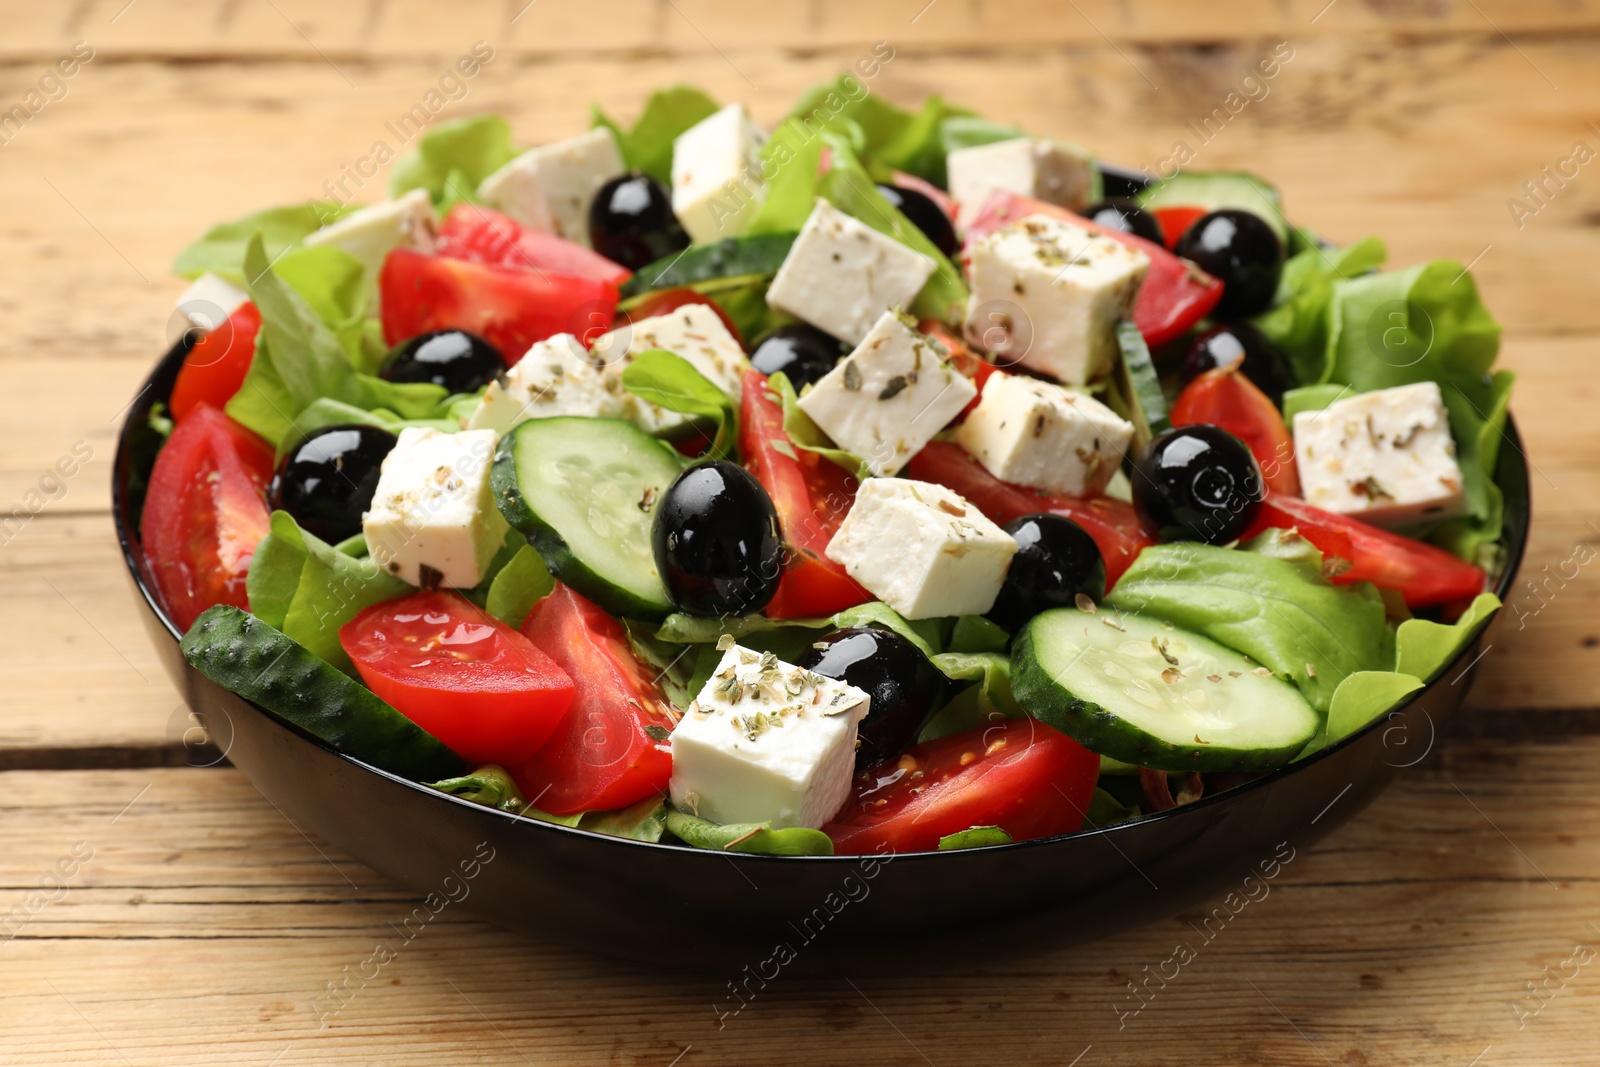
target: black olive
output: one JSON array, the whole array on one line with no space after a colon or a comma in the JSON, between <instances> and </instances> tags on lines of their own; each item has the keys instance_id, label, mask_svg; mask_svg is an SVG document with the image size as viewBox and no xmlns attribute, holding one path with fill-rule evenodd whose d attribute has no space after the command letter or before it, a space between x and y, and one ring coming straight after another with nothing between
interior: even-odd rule
<instances>
[{"instance_id":1,"label":"black olive","mask_svg":"<svg viewBox=\"0 0 1600 1067\"><path fill-rule=\"evenodd\" d=\"M1080 593L1096 601L1104 596L1107 576L1104 560L1094 540L1077 523L1061 515L1042 513L1021 516L1003 526L1018 544L1003 585L988 617L1013 633L1037 613L1054 608L1072 606Z\"/></svg>"},{"instance_id":2,"label":"black olive","mask_svg":"<svg viewBox=\"0 0 1600 1067\"><path fill-rule=\"evenodd\" d=\"M775 507L765 489L752 475L731 462L716 460L699 463L683 471L664 491L653 522L652 537L655 561L673 605L682 612L705 616L738 615L761 611L774 595L781 569L783 549Z\"/></svg>"},{"instance_id":3,"label":"black olive","mask_svg":"<svg viewBox=\"0 0 1600 1067\"><path fill-rule=\"evenodd\" d=\"M1283 245L1270 225L1257 215L1237 209L1222 209L1205 215L1195 221L1177 242L1175 251L1224 283L1224 293L1213 312L1213 317L1225 320L1255 314L1270 306L1278 284L1284 260Z\"/></svg>"},{"instance_id":4,"label":"black olive","mask_svg":"<svg viewBox=\"0 0 1600 1067\"><path fill-rule=\"evenodd\" d=\"M591 205L589 223L591 245L595 251L634 271L689 247L691 242L671 207L669 194L656 180L644 174L629 173L610 180L601 187Z\"/></svg>"},{"instance_id":5,"label":"black olive","mask_svg":"<svg viewBox=\"0 0 1600 1067\"><path fill-rule=\"evenodd\" d=\"M934 200L918 190L896 185L878 184L878 191L919 230L947 257L953 257L960 247L953 224L950 219Z\"/></svg>"},{"instance_id":6,"label":"black olive","mask_svg":"<svg viewBox=\"0 0 1600 1067\"><path fill-rule=\"evenodd\" d=\"M1169 430L1152 441L1134 465L1132 484L1135 509L1159 527L1162 540L1193 540L1222 545L1237 538L1252 523L1265 490L1258 463L1240 439L1215 425L1197 424Z\"/></svg>"},{"instance_id":7,"label":"black olive","mask_svg":"<svg viewBox=\"0 0 1600 1067\"><path fill-rule=\"evenodd\" d=\"M1284 392L1297 386L1298 380L1290 363L1279 347L1258 329L1248 323L1238 322L1212 328L1196 338L1185 357L1180 373L1183 384L1187 384L1205 372L1240 361L1240 371L1258 388L1281 407Z\"/></svg>"},{"instance_id":8,"label":"black olive","mask_svg":"<svg viewBox=\"0 0 1600 1067\"><path fill-rule=\"evenodd\" d=\"M1154 215L1130 200L1118 198L1108 198L1090 206L1082 212L1084 217L1104 228L1127 232L1164 246L1164 237L1160 224Z\"/></svg>"},{"instance_id":9,"label":"black olive","mask_svg":"<svg viewBox=\"0 0 1600 1067\"><path fill-rule=\"evenodd\" d=\"M376 489L382 462L397 443L396 435L380 427L358 424L333 425L313 432L284 454L268 490L271 508L288 512L303 529L333 545L361 532L363 513L369 509Z\"/></svg>"},{"instance_id":10,"label":"black olive","mask_svg":"<svg viewBox=\"0 0 1600 1067\"><path fill-rule=\"evenodd\" d=\"M849 352L849 348L830 335L808 324L796 323L776 327L760 342L750 356L751 368L769 376L780 371L785 374L796 391L820 379L835 367L839 360Z\"/></svg>"},{"instance_id":11,"label":"black olive","mask_svg":"<svg viewBox=\"0 0 1600 1067\"><path fill-rule=\"evenodd\" d=\"M385 380L401 383L431 383L441 386L451 393L475 393L507 368L502 354L493 344L475 334L459 329L444 329L421 334L402 342L391 350L378 375Z\"/></svg>"},{"instance_id":12,"label":"black olive","mask_svg":"<svg viewBox=\"0 0 1600 1067\"><path fill-rule=\"evenodd\" d=\"M871 696L871 707L858 728L857 770L869 768L907 748L930 709L939 687L938 678L925 656L910 641L891 631L870 627L853 627L836 631L819 639L800 656L797 665L859 688Z\"/></svg>"}]
</instances>

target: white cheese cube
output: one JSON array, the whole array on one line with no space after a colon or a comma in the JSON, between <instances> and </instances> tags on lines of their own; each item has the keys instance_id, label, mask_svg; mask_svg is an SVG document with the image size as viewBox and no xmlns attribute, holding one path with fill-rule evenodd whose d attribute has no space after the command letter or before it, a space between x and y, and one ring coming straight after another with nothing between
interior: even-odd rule
<instances>
[{"instance_id":1,"label":"white cheese cube","mask_svg":"<svg viewBox=\"0 0 1600 1067\"><path fill-rule=\"evenodd\" d=\"M804 827L819 828L835 816L849 796L856 752L857 727L871 705L867 692L780 661L775 657L735 645L727 649L719 665L672 732L671 799L679 809L722 824L770 821L773 828Z\"/></svg>"},{"instance_id":2,"label":"white cheese cube","mask_svg":"<svg viewBox=\"0 0 1600 1067\"><path fill-rule=\"evenodd\" d=\"M605 373L619 378L623 369L640 353L659 348L682 357L737 404L741 394L741 376L749 364L743 350L710 306L691 303L666 314L623 325L598 338L590 355L591 361L604 367ZM637 411L630 416L649 432L660 433L674 431L690 421L688 416L668 411L643 401L637 401Z\"/></svg>"},{"instance_id":3,"label":"white cheese cube","mask_svg":"<svg viewBox=\"0 0 1600 1067\"><path fill-rule=\"evenodd\" d=\"M201 330L213 330L225 322L232 313L249 300L248 292L209 271L196 278L185 290L175 303L176 310L182 314L188 325Z\"/></svg>"},{"instance_id":4,"label":"white cheese cube","mask_svg":"<svg viewBox=\"0 0 1600 1067\"><path fill-rule=\"evenodd\" d=\"M767 303L851 344L859 344L884 311L895 306L909 307L935 268L934 261L819 199L770 285Z\"/></svg>"},{"instance_id":5,"label":"white cheese cube","mask_svg":"<svg viewBox=\"0 0 1600 1067\"><path fill-rule=\"evenodd\" d=\"M589 244L588 221L592 200L601 186L626 170L613 132L607 127L597 127L581 135L531 149L506 164L479 183L478 196L485 204L533 229L550 232L585 245Z\"/></svg>"},{"instance_id":6,"label":"white cheese cube","mask_svg":"<svg viewBox=\"0 0 1600 1067\"><path fill-rule=\"evenodd\" d=\"M1095 399L1054 384L997 371L987 380L978 404L955 432L956 441L998 479L1058 494L1081 496L1102 492L1116 471L1135 431L1132 424Z\"/></svg>"},{"instance_id":7,"label":"white cheese cube","mask_svg":"<svg viewBox=\"0 0 1600 1067\"><path fill-rule=\"evenodd\" d=\"M686 130L674 140L671 173L673 211L694 243L702 244L742 234L767 198L767 183L762 179L761 152L767 135L754 123L743 105L733 103Z\"/></svg>"},{"instance_id":8,"label":"white cheese cube","mask_svg":"<svg viewBox=\"0 0 1600 1067\"><path fill-rule=\"evenodd\" d=\"M862 484L851 509L826 549L826 557L844 566L850 576L908 620L987 613L994 604L1017 546L1013 538L959 495L940 485L903 479L871 478Z\"/></svg>"},{"instance_id":9,"label":"white cheese cube","mask_svg":"<svg viewBox=\"0 0 1600 1067\"><path fill-rule=\"evenodd\" d=\"M943 346L912 328L914 323L892 311L884 312L859 345L799 399L799 408L842 448L860 455L875 475L895 474L978 394L974 385L949 362Z\"/></svg>"},{"instance_id":10,"label":"white cheese cube","mask_svg":"<svg viewBox=\"0 0 1600 1067\"><path fill-rule=\"evenodd\" d=\"M638 402L621 387L620 372L595 361L575 336L563 334L535 343L528 353L499 380L489 384L468 423L470 429L491 429L499 436L527 419L567 416L634 418Z\"/></svg>"},{"instance_id":11,"label":"white cheese cube","mask_svg":"<svg viewBox=\"0 0 1600 1067\"><path fill-rule=\"evenodd\" d=\"M1296 413L1293 426L1297 464L1304 498L1312 505L1387 527L1399 527L1457 517L1467 512L1460 467L1439 384L1430 381L1369 392L1340 400L1321 411Z\"/></svg>"},{"instance_id":12,"label":"white cheese cube","mask_svg":"<svg viewBox=\"0 0 1600 1067\"><path fill-rule=\"evenodd\" d=\"M389 252L402 246L428 255L435 251L438 219L427 190L415 189L396 199L362 208L308 235L303 243L307 246L332 246L351 254L363 263L370 293L376 298L379 274Z\"/></svg>"},{"instance_id":13,"label":"white cheese cube","mask_svg":"<svg viewBox=\"0 0 1600 1067\"><path fill-rule=\"evenodd\" d=\"M430 428L406 427L383 463L371 507L363 517L363 528L372 558L391 574L420 587L470 588L479 584L490 561L504 541L508 528L493 500L488 478L498 435L492 430L466 430L452 434Z\"/></svg>"},{"instance_id":14,"label":"white cheese cube","mask_svg":"<svg viewBox=\"0 0 1600 1067\"><path fill-rule=\"evenodd\" d=\"M1146 253L1079 226L1042 215L1032 215L988 234L971 247L969 259L970 295L966 329L1003 363L1017 363L1070 384L1081 385L1101 377L1113 366L1118 350L1115 332L1117 322L1131 315L1133 304L1150 263Z\"/></svg>"},{"instance_id":15,"label":"white cheese cube","mask_svg":"<svg viewBox=\"0 0 1600 1067\"><path fill-rule=\"evenodd\" d=\"M1095 164L1091 155L1075 145L1055 140L1022 138L954 150L946 156L949 195L957 201L963 218L973 218L991 194L997 191L1017 194L1080 211L1088 205L1095 188Z\"/></svg>"}]
</instances>

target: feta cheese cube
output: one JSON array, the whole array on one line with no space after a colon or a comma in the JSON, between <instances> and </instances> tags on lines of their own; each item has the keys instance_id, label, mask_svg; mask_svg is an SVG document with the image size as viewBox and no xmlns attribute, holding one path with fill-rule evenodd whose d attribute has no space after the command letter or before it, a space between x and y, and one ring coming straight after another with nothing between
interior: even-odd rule
<instances>
[{"instance_id":1,"label":"feta cheese cube","mask_svg":"<svg viewBox=\"0 0 1600 1067\"><path fill-rule=\"evenodd\" d=\"M588 221L592 200L601 186L626 170L613 132L607 127L597 127L581 135L531 149L506 164L479 183L478 196L485 204L536 230L550 232L585 245L589 244Z\"/></svg>"},{"instance_id":2,"label":"feta cheese cube","mask_svg":"<svg viewBox=\"0 0 1600 1067\"><path fill-rule=\"evenodd\" d=\"M332 246L351 254L363 263L370 292L376 297L379 273L389 252L400 246L430 255L435 249L438 219L427 190L415 189L393 200L362 208L308 235L303 243L307 246Z\"/></svg>"},{"instance_id":3,"label":"feta cheese cube","mask_svg":"<svg viewBox=\"0 0 1600 1067\"><path fill-rule=\"evenodd\" d=\"M966 218L974 217L990 195L997 191L1013 193L1080 211L1088 205L1097 185L1093 156L1074 145L1057 140L1020 138L950 151L946 158L948 189Z\"/></svg>"},{"instance_id":4,"label":"feta cheese cube","mask_svg":"<svg viewBox=\"0 0 1600 1067\"><path fill-rule=\"evenodd\" d=\"M671 173L673 211L694 243L707 243L742 234L766 199L768 188L762 176L761 152L767 138L740 103L724 108L686 130L674 140Z\"/></svg>"},{"instance_id":5,"label":"feta cheese cube","mask_svg":"<svg viewBox=\"0 0 1600 1067\"><path fill-rule=\"evenodd\" d=\"M191 283L177 300L175 307L186 321L185 331L190 326L203 330L215 329L228 319L231 314L249 300L248 292L209 271L203 273Z\"/></svg>"},{"instance_id":6,"label":"feta cheese cube","mask_svg":"<svg viewBox=\"0 0 1600 1067\"><path fill-rule=\"evenodd\" d=\"M896 473L978 394L974 385L950 363L941 344L913 329L914 322L891 311L883 313L862 342L799 400L799 408L841 447L860 456L875 475Z\"/></svg>"},{"instance_id":7,"label":"feta cheese cube","mask_svg":"<svg viewBox=\"0 0 1600 1067\"><path fill-rule=\"evenodd\" d=\"M1150 264L1146 253L1079 226L1042 215L1032 215L986 235L971 247L969 261L970 296L967 312L967 331L1004 362L1017 363L1070 384L1081 385L1101 377L1113 366L1118 349L1115 333L1116 322L1131 315L1133 303Z\"/></svg>"},{"instance_id":8,"label":"feta cheese cube","mask_svg":"<svg viewBox=\"0 0 1600 1067\"><path fill-rule=\"evenodd\" d=\"M1058 494L1081 496L1102 492L1118 468L1135 430L1132 424L1095 399L1054 384L996 371L987 381L978 404L956 431L954 439L998 479Z\"/></svg>"},{"instance_id":9,"label":"feta cheese cube","mask_svg":"<svg viewBox=\"0 0 1600 1067\"><path fill-rule=\"evenodd\" d=\"M731 335L715 311L705 304L689 304L663 315L652 317L619 327L598 338L590 355L591 361L604 367L606 374L617 377L619 391L621 371L640 353L659 348L681 356L736 403L740 398L742 373L749 365L741 346ZM643 401L636 401L637 411L630 416L650 433L672 432L689 422L690 417L669 411Z\"/></svg>"},{"instance_id":10,"label":"feta cheese cube","mask_svg":"<svg viewBox=\"0 0 1600 1067\"><path fill-rule=\"evenodd\" d=\"M885 310L897 306L909 306L935 269L934 261L819 199L770 285L767 296L769 305L795 316L848 343L859 344Z\"/></svg>"},{"instance_id":11,"label":"feta cheese cube","mask_svg":"<svg viewBox=\"0 0 1600 1067\"><path fill-rule=\"evenodd\" d=\"M714 673L673 730L670 793L675 807L722 824L770 821L773 828L820 828L838 812L849 796L856 752L857 726L870 708L870 695L852 686L779 661L776 656L734 645L726 650Z\"/></svg>"},{"instance_id":12,"label":"feta cheese cube","mask_svg":"<svg viewBox=\"0 0 1600 1067\"><path fill-rule=\"evenodd\" d=\"M491 429L499 436L527 419L568 416L635 418L637 401L621 387L620 370L608 371L604 364L595 361L575 336L563 334L535 343L528 353L499 380L489 384L468 423L470 429Z\"/></svg>"},{"instance_id":13,"label":"feta cheese cube","mask_svg":"<svg viewBox=\"0 0 1600 1067\"><path fill-rule=\"evenodd\" d=\"M1334 402L1322 411L1296 413L1293 427L1297 464L1304 497L1312 505L1387 527L1399 527L1457 517L1467 512L1462 475L1439 384L1429 381L1364 393Z\"/></svg>"},{"instance_id":14,"label":"feta cheese cube","mask_svg":"<svg viewBox=\"0 0 1600 1067\"><path fill-rule=\"evenodd\" d=\"M1017 546L1013 538L960 496L940 485L905 479L872 478L862 484L851 509L826 549L826 557L844 566L850 576L908 620L987 613L994 604Z\"/></svg>"},{"instance_id":15,"label":"feta cheese cube","mask_svg":"<svg viewBox=\"0 0 1600 1067\"><path fill-rule=\"evenodd\" d=\"M371 507L362 518L371 557L390 573L417 587L469 588L478 585L509 529L493 500L488 476L498 436L493 430L466 430L452 434L430 428L406 427L383 462Z\"/></svg>"}]
</instances>

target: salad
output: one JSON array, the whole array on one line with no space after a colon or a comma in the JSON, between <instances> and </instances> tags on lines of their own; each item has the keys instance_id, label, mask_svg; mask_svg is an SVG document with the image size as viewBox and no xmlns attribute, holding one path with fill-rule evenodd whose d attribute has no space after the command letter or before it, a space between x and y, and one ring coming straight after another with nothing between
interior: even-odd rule
<instances>
[{"instance_id":1,"label":"salad","mask_svg":"<svg viewBox=\"0 0 1600 1067\"><path fill-rule=\"evenodd\" d=\"M1500 334L1466 271L1451 261L1387 270L1380 239L1336 247L1288 221L1277 189L1243 172L1181 173L1156 185L1118 175L1079 146L980 118L936 97L909 112L841 84L819 86L772 130L686 86L655 93L631 128L595 111L592 130L528 149L493 115L440 125L394 165L386 202L281 206L214 227L176 257L196 338L152 427L163 439L143 494L141 549L189 663L216 683L373 767L521 816L628 838L742 852L816 854L963 848L1067 833L1170 809L1295 762L1363 728L1421 688L1497 608L1503 498L1492 477L1513 376L1493 369Z\"/></svg>"}]
</instances>

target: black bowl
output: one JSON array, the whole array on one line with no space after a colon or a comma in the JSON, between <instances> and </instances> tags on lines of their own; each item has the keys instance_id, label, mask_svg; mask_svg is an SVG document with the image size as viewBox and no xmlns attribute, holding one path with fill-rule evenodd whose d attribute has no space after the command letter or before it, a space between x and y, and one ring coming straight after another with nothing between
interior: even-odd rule
<instances>
[{"instance_id":1,"label":"black bowl","mask_svg":"<svg viewBox=\"0 0 1600 1067\"><path fill-rule=\"evenodd\" d=\"M932 961L974 963L1088 941L1177 913L1228 889L1249 893L1244 877L1271 878L1283 863L1359 812L1404 768L1420 761L1470 685L1485 638L1482 632L1402 707L1358 733L1299 763L1177 809L1104 829L972 850L873 857L777 857L707 852L674 845L632 842L517 817L436 792L353 759L218 686L185 663L179 632L163 612L136 538L143 488L159 439L147 428L150 408L167 397L187 348L182 343L164 356L134 402L122 429L113 474L114 520L149 633L164 666L221 751L289 818L373 868L429 897L419 908L437 911L447 900L460 910L543 939L673 968L721 970L740 982L786 970L858 974ZM1516 429L1509 421L1496 475L1506 499L1506 566L1496 590L1505 599L1523 554L1529 511L1528 470Z\"/></svg>"}]
</instances>

